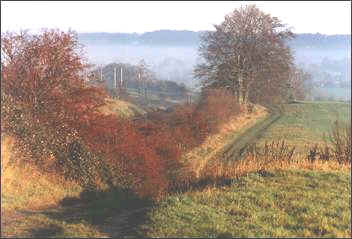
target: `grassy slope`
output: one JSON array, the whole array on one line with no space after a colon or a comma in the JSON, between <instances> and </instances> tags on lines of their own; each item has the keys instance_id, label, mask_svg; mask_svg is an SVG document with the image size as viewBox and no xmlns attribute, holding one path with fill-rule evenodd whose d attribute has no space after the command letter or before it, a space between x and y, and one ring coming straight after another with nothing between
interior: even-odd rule
<instances>
[{"instance_id":1,"label":"grassy slope","mask_svg":"<svg viewBox=\"0 0 352 239\"><path fill-rule=\"evenodd\" d=\"M321 236L334 237L347 237L351 235L350 221L351 180L348 170L332 171L328 167L319 171L304 170L298 169L277 170L269 172L269 176L263 177L255 173L242 177L238 181L234 181L230 186L221 188L217 187L171 196L149 214L149 221L142 225L141 233L150 237L243 237L266 236L278 237L293 236L304 236L317 237ZM328 132L333 121L337 119L347 120L350 116L350 105L330 102L312 103L306 102L302 104L292 104L286 105L284 115L267 130L259 141L259 145L274 139L285 139L289 144L298 146L298 151L302 151L310 144L324 142L323 134Z\"/></svg>"},{"instance_id":2,"label":"grassy slope","mask_svg":"<svg viewBox=\"0 0 352 239\"><path fill-rule=\"evenodd\" d=\"M349 120L351 115L351 106L350 104L334 102L300 102L302 103L289 104L285 105L283 116L272 126L266 130L257 144L262 145L267 141L270 142L273 140L280 140L284 139L289 145L295 145L299 152L306 152L307 147L316 143L320 144L324 144L324 134L327 136L334 121L338 119L344 121Z\"/></svg>"},{"instance_id":3,"label":"grassy slope","mask_svg":"<svg viewBox=\"0 0 352 239\"><path fill-rule=\"evenodd\" d=\"M68 238L73 237L87 237L92 238L109 237L111 229L102 225L112 217L117 215L124 210L137 208L144 205L149 202L141 201L135 196L116 190L97 192L93 195L89 195L80 186L75 183L67 181L60 177L52 175L49 176L41 173L33 167L27 166L19 167L10 163L14 156L13 139L9 137L3 137L1 144L1 237L64 237ZM99 200L89 200L96 197Z\"/></svg>"},{"instance_id":4,"label":"grassy slope","mask_svg":"<svg viewBox=\"0 0 352 239\"><path fill-rule=\"evenodd\" d=\"M22 237L27 237L31 235L37 235L36 228L41 228L51 224L50 230L45 231L46 235L52 235L56 233L61 224L57 223L55 220L51 220L42 215L35 213L31 213L31 211L36 211L42 208L55 207L63 198L79 196L82 190L80 186L74 183L65 181L58 177L48 176L39 173L39 171L32 167L26 166L21 167L12 165L11 162L14 156L13 151L13 139L9 137L2 137L1 144L1 236L9 237L13 236ZM93 236L97 235L97 231L83 223L67 224L67 230L80 232L85 230L85 235Z\"/></svg>"},{"instance_id":5,"label":"grassy slope","mask_svg":"<svg viewBox=\"0 0 352 239\"><path fill-rule=\"evenodd\" d=\"M79 186L73 183L65 181L58 177L54 179L46 176L40 173L34 167L22 166L14 166L11 162L15 156L13 153L14 140L10 137L2 137L1 144L1 210L14 210L28 208L29 204L33 208L37 208L54 205L63 197L77 195L81 189ZM61 180L58 183L57 180Z\"/></svg>"},{"instance_id":6,"label":"grassy slope","mask_svg":"<svg viewBox=\"0 0 352 239\"><path fill-rule=\"evenodd\" d=\"M105 114L116 114L123 117L131 117L147 113L142 109L133 104L126 101L119 100L108 98L110 99L106 99L106 105L102 107L101 108L101 112Z\"/></svg>"}]
</instances>

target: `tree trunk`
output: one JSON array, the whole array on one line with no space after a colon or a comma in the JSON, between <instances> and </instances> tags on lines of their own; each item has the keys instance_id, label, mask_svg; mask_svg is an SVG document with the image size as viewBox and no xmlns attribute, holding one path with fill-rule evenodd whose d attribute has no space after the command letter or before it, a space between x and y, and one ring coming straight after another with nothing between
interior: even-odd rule
<instances>
[{"instance_id":1,"label":"tree trunk","mask_svg":"<svg viewBox=\"0 0 352 239\"><path fill-rule=\"evenodd\" d=\"M245 91L243 83L243 77L242 73L239 73L238 84L239 82L238 89L239 87L238 94L238 102L241 104L245 103L244 102L244 93Z\"/></svg>"},{"instance_id":2,"label":"tree trunk","mask_svg":"<svg viewBox=\"0 0 352 239\"><path fill-rule=\"evenodd\" d=\"M249 89L247 88L243 94L243 103L246 104L249 102L248 97L249 93Z\"/></svg>"}]
</instances>

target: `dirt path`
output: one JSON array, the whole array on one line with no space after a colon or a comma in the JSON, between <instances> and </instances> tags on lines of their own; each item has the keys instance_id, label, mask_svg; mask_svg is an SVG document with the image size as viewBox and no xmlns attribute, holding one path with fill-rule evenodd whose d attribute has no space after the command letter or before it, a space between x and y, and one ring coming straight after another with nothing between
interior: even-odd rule
<instances>
[{"instance_id":1,"label":"dirt path","mask_svg":"<svg viewBox=\"0 0 352 239\"><path fill-rule=\"evenodd\" d=\"M271 115L262 121L257 122L254 126L250 128L237 137L220 151L218 155L227 161L240 159L245 151L246 147L250 144L254 143L261 138L264 132L273 124L280 119L282 115L279 110L273 108Z\"/></svg>"},{"instance_id":2,"label":"dirt path","mask_svg":"<svg viewBox=\"0 0 352 239\"><path fill-rule=\"evenodd\" d=\"M95 224L94 227L107 237L117 238L134 237L140 237L137 231L139 225L145 221L146 215L151 208L152 207L143 207L134 209L121 211L115 215L99 224ZM13 210L9 211L5 210L1 210L1 237L21 237L26 238L31 237L35 238L39 236L43 238L50 236L51 231L49 227L39 233L31 235L27 230L24 231L20 230L20 232L16 230L17 225L21 224L33 215L49 215L58 212L64 209L58 205L55 208L51 207L47 209L35 210ZM79 217L81 213L78 213L73 210L71 211L73 212L65 214L65 218L60 218L64 221ZM71 209L77 209L76 207L68 207L63 210L67 211ZM37 231L36 228L29 228L29 230ZM11 228L11 230L7 229Z\"/></svg>"}]
</instances>

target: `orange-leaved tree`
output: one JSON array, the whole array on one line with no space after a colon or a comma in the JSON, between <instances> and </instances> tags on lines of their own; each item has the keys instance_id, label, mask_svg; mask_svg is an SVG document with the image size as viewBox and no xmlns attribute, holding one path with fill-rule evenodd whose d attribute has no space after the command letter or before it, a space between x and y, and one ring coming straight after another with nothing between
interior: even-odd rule
<instances>
[{"instance_id":1,"label":"orange-leaved tree","mask_svg":"<svg viewBox=\"0 0 352 239\"><path fill-rule=\"evenodd\" d=\"M89 66L85 61L82 49L77 40L77 35L73 32L64 32L57 30L43 30L42 34L32 35L26 32L14 33L6 33L2 35L1 48L2 52L1 65L1 133L14 136L18 142L18 147L21 151L31 153L30 157L21 157L21 163L33 163L47 171L61 173L90 187L96 187L98 182L102 181L110 186L125 186L142 196L158 197L167 190L168 182L165 167L171 167L161 157L170 151L157 152L157 148L148 144L149 140L136 130L134 125L127 120L120 119L113 115L104 115L98 110L104 103L107 96L102 87L90 85L86 82L85 72Z\"/></svg>"},{"instance_id":2,"label":"orange-leaved tree","mask_svg":"<svg viewBox=\"0 0 352 239\"><path fill-rule=\"evenodd\" d=\"M32 155L31 160L38 165L48 165L43 160L52 155L58 160L65 160L74 150L71 144L80 141L79 131L98 115L98 108L104 104L105 93L102 88L90 86L85 83L85 72L89 66L85 62L82 49L78 42L76 34L72 31L64 32L57 30L44 30L39 34L31 34L27 32L13 33L8 32L1 35L1 111L1 132L7 134L15 136L24 148Z\"/></svg>"}]
</instances>

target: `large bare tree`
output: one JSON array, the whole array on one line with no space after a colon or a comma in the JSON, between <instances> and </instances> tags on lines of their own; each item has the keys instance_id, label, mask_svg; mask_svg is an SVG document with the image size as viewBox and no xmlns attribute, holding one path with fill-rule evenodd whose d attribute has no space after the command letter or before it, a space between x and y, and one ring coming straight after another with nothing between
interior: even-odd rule
<instances>
[{"instance_id":1,"label":"large bare tree","mask_svg":"<svg viewBox=\"0 0 352 239\"><path fill-rule=\"evenodd\" d=\"M279 19L261 11L254 5L249 5L235 10L229 14L225 16L225 20L219 25L214 25L215 31L204 33L201 37L201 43L199 49L199 55L205 60L197 65L194 72L196 77L201 79L202 87L225 87L231 89L237 97L238 101L244 103L248 102L249 98L257 99L262 92L257 88L261 86L281 88L285 85L283 81L287 79L293 60L290 50L285 44L285 40L292 38L293 34Z\"/></svg>"}]
</instances>

